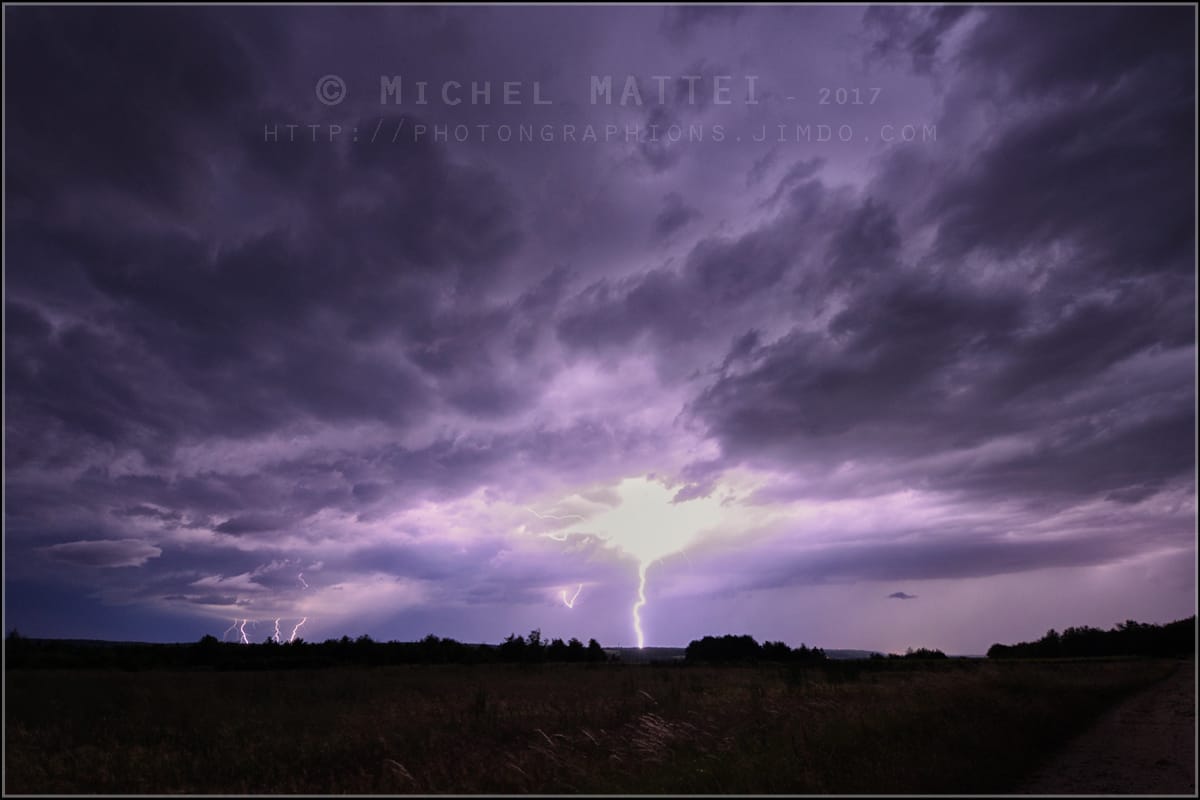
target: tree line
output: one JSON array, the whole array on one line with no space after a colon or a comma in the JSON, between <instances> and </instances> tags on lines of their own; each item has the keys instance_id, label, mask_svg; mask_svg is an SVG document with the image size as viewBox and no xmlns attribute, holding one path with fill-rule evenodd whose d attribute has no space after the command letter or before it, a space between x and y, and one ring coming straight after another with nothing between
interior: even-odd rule
<instances>
[{"instance_id":1,"label":"tree line","mask_svg":"<svg viewBox=\"0 0 1200 800\"><path fill-rule=\"evenodd\" d=\"M6 638L5 663L7 668L204 669L279 669L329 667L345 665L380 666L403 664L451 664L569 662L592 663L607 661L607 653L595 638L586 645L576 638L543 640L537 628L527 636L510 635L500 645L468 644L430 634L417 642L376 641L366 634L353 639L348 636L317 643L301 639L279 643L271 637L260 643L224 642L209 634L192 644L158 644L39 639L26 638L14 631Z\"/></svg>"},{"instance_id":2,"label":"tree line","mask_svg":"<svg viewBox=\"0 0 1200 800\"><path fill-rule=\"evenodd\" d=\"M1121 656L1172 656L1195 655L1195 615L1162 625L1141 623L1131 620L1121 623L1108 630L1085 626L1068 628L1061 633L1052 629L1035 642L1022 642L1010 645L992 644L987 653L988 658L1043 658Z\"/></svg>"}]
</instances>

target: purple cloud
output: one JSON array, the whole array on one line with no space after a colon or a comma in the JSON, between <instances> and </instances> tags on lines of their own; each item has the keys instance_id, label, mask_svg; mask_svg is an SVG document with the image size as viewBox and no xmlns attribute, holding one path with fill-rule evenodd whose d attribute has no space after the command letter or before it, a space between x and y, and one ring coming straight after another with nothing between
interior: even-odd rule
<instances>
[{"instance_id":1,"label":"purple cloud","mask_svg":"<svg viewBox=\"0 0 1200 800\"><path fill-rule=\"evenodd\" d=\"M1194 12L1179 8L412 8L345 15L329 8L18 8L8 14L5 360L5 624L49 636L94 621L96 632L128 630L103 614L154 620L144 639L223 631L232 619L306 618L307 636L418 637L427 633L493 641L522 628L617 643L680 643L728 625L767 638L899 652L914 641L960 653L1070 625L1176 619L1192 610L1195 512ZM933 591L939 608L902 624L879 610L878 597L909 599ZM312 85L332 73L348 85L344 101L327 106ZM405 102L380 102L380 76L405 78ZM614 103L592 98L592 77L612 76ZM996 627L967 626L947 610L967 606ZM429 81L430 103L415 102L416 81ZM521 103L504 103L505 84L519 85ZM628 80L642 102L619 103Z\"/></svg>"},{"instance_id":2,"label":"purple cloud","mask_svg":"<svg viewBox=\"0 0 1200 800\"><path fill-rule=\"evenodd\" d=\"M97 567L122 567L141 566L151 559L158 557L162 551L159 547L134 539L122 540L90 540L61 543L42 548L51 558L75 564Z\"/></svg>"}]
</instances>

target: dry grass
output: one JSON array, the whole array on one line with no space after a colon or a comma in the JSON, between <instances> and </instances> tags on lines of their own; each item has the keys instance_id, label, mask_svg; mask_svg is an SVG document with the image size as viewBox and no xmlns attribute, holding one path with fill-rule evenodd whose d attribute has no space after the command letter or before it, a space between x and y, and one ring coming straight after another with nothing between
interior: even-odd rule
<instances>
[{"instance_id":1,"label":"dry grass","mask_svg":"<svg viewBox=\"0 0 1200 800\"><path fill-rule=\"evenodd\" d=\"M739 668L555 665L426 666L279 672L11 672L7 674L5 791L21 793L596 793L719 792L870 793L1002 792L1016 785L1048 752L1119 696L1165 676L1175 665L1164 661L1104 661L1098 662L941 664L908 671L886 670L847 675L773 667Z\"/></svg>"}]
</instances>

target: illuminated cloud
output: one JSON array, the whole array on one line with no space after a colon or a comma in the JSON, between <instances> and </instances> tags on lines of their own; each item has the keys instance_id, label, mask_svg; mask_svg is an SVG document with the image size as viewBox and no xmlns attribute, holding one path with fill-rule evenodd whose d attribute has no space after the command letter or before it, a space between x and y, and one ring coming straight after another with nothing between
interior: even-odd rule
<instances>
[{"instance_id":1,"label":"illuminated cloud","mask_svg":"<svg viewBox=\"0 0 1200 800\"><path fill-rule=\"evenodd\" d=\"M258 639L298 624L306 638L348 635L493 641L529 629L614 643L672 644L730 631L825 646L901 651L915 643L961 653L1071 625L1176 619L1194 611L1195 495L1194 13L1184 8L489 7L379 8L349 17L335 9L17 7L6 12L6 93L5 623L32 634L176 640L223 633L235 619ZM396 129L445 125L724 127L725 140L604 143L392 138ZM553 104L378 105L379 75L539 82ZM851 142L752 141L759 128L817 115L854 126ZM625 107L588 102L594 71L635 78L647 98L665 73L665 103ZM338 142L271 142L263 126L337 122L345 128ZM707 85L727 70L736 102L687 102L687 74ZM336 71L351 89L338 107L322 105L311 84ZM878 87L874 103L821 106L820 91ZM934 140L885 143L882 125L934 126ZM909 609L882 602L896 587L939 602ZM757 74L757 104L742 103L747 73Z\"/></svg>"}]
</instances>

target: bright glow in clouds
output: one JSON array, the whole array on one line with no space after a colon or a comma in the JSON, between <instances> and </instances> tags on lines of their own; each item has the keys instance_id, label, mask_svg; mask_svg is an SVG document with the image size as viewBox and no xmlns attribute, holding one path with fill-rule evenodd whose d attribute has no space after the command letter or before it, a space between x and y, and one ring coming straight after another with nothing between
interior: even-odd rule
<instances>
[{"instance_id":1,"label":"bright glow in clouds","mask_svg":"<svg viewBox=\"0 0 1200 800\"><path fill-rule=\"evenodd\" d=\"M619 502L614 507L555 532L555 540L564 540L569 534L589 534L597 536L637 560L639 580L638 596L632 608L632 621L639 648L644 647L645 637L640 613L647 601L645 593L647 568L666 556L682 551L702 534L733 528L741 532L760 523L767 510L738 505L734 494L727 488L712 492L709 496L678 503L672 502L677 491L647 477L623 479L615 489Z\"/></svg>"}]
</instances>

